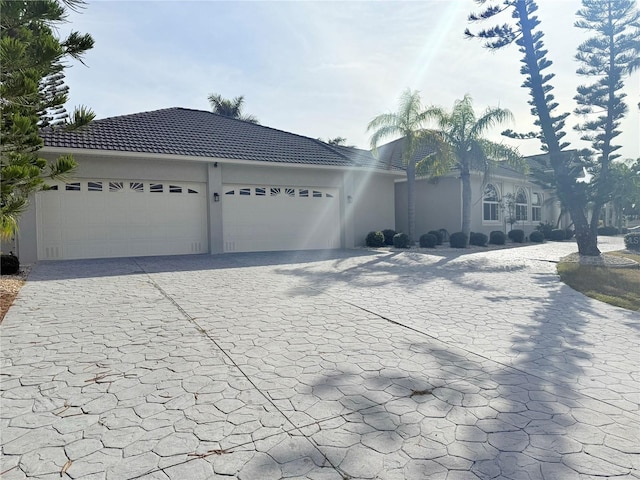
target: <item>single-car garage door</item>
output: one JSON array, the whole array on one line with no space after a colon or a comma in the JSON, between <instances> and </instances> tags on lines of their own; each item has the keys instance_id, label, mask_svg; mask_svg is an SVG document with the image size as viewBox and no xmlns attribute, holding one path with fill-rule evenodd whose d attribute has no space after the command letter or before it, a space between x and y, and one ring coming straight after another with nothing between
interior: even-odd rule
<instances>
[{"instance_id":1,"label":"single-car garage door","mask_svg":"<svg viewBox=\"0 0 640 480\"><path fill-rule=\"evenodd\" d=\"M224 243L224 252L326 249L339 248L341 235L339 191L335 188L299 187L260 185L224 185L222 198Z\"/></svg>"},{"instance_id":2,"label":"single-car garage door","mask_svg":"<svg viewBox=\"0 0 640 480\"><path fill-rule=\"evenodd\" d=\"M53 189L36 194L38 245L38 258L43 260L50 259L69 259L206 253L208 249L208 236L206 200L206 185L202 183L96 179L55 184Z\"/></svg>"}]
</instances>

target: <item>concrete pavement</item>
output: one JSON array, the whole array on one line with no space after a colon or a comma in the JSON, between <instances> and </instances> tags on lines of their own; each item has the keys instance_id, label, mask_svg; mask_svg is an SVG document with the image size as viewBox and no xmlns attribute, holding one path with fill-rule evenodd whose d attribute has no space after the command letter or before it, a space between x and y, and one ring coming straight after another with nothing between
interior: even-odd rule
<instances>
[{"instance_id":1,"label":"concrete pavement","mask_svg":"<svg viewBox=\"0 0 640 480\"><path fill-rule=\"evenodd\" d=\"M575 250L575 243L551 243L489 252L442 250L427 253L366 251L282 253L76 261L38 264L0 328L2 351L0 429L2 478L97 478L194 479L218 478L403 479L537 479L640 478L640 315L586 298L558 282L553 261ZM602 249L621 249L621 239L604 239Z\"/></svg>"}]
</instances>

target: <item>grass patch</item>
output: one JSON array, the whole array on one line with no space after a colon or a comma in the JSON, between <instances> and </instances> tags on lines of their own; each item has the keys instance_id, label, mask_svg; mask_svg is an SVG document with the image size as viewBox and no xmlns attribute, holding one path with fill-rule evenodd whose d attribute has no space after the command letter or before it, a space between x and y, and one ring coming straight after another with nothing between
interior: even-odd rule
<instances>
[{"instance_id":1,"label":"grass patch","mask_svg":"<svg viewBox=\"0 0 640 480\"><path fill-rule=\"evenodd\" d=\"M616 306L635 311L640 311L640 267L634 268L610 268L576 264L578 263L560 262L558 266L558 272L563 282L572 288L590 297ZM608 254L628 258L640 263L640 255L624 252L612 252Z\"/></svg>"}]
</instances>

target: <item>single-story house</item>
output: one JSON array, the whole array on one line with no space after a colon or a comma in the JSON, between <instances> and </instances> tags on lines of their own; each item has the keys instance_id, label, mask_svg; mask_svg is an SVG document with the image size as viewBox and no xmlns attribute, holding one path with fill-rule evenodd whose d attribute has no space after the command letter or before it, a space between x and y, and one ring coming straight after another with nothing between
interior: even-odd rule
<instances>
[{"instance_id":1,"label":"single-story house","mask_svg":"<svg viewBox=\"0 0 640 480\"><path fill-rule=\"evenodd\" d=\"M380 162L365 150L332 146L318 140L202 111L182 108L170 108L97 120L77 131L43 130L44 147L40 156L51 160L60 155L72 154L79 165L72 178L51 182L52 188L36 194L27 212L21 217L19 234L13 247L23 263L41 260L311 249L348 248L363 244L367 232L395 226L395 180L404 177L403 170Z\"/></svg>"}]
</instances>

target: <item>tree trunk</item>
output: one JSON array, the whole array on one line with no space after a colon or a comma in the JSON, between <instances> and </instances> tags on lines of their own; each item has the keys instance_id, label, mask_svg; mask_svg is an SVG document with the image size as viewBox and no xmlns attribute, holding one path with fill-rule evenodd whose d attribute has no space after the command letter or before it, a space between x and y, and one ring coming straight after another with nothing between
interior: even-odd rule
<instances>
[{"instance_id":1,"label":"tree trunk","mask_svg":"<svg viewBox=\"0 0 640 480\"><path fill-rule=\"evenodd\" d=\"M471 215L471 205L472 201L471 185L470 174L468 166L463 166L461 175L462 193L462 222L461 229L464 234L468 237L470 233Z\"/></svg>"},{"instance_id":2,"label":"tree trunk","mask_svg":"<svg viewBox=\"0 0 640 480\"><path fill-rule=\"evenodd\" d=\"M408 210L408 234L410 246L413 246L415 237L415 216L416 206L415 183L415 161L410 160L407 165L406 173L407 177Z\"/></svg>"},{"instance_id":3,"label":"tree trunk","mask_svg":"<svg viewBox=\"0 0 640 480\"><path fill-rule=\"evenodd\" d=\"M533 24L528 14L526 0L518 0L515 6L522 32L522 45L525 55L524 62L527 66L532 99L531 103L535 108L546 145L547 145L551 163L557 182L557 189L558 195L568 210L574 224L579 253L588 256L599 256L600 252L597 246L597 236L592 234L584 209L586 202L575 189L575 179L571 176L568 164L570 160L562 150L559 140L561 132L556 131L557 126L551 114L551 109L548 103L548 84L545 88L539 64L539 58L540 52L536 50L532 29Z\"/></svg>"}]
</instances>

